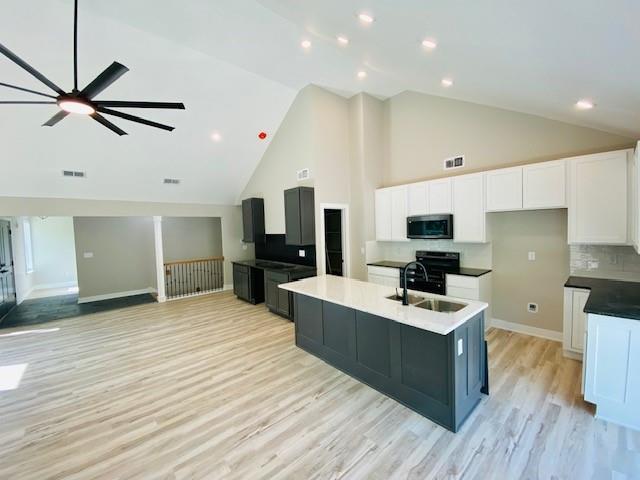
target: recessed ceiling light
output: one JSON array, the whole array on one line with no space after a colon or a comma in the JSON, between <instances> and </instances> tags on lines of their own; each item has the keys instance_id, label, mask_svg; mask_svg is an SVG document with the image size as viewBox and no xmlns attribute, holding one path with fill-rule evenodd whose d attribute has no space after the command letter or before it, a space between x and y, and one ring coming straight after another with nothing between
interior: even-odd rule
<instances>
[{"instance_id":1,"label":"recessed ceiling light","mask_svg":"<svg viewBox=\"0 0 640 480\"><path fill-rule=\"evenodd\" d=\"M349 39L345 36L340 35L340 36L337 37L337 41L342 45L348 45L349 43Z\"/></svg>"},{"instance_id":2,"label":"recessed ceiling light","mask_svg":"<svg viewBox=\"0 0 640 480\"><path fill-rule=\"evenodd\" d=\"M373 23L375 19L374 18L372 15L363 12L363 13L358 14L358 17L360 21L364 23L369 24Z\"/></svg>"},{"instance_id":3,"label":"recessed ceiling light","mask_svg":"<svg viewBox=\"0 0 640 480\"><path fill-rule=\"evenodd\" d=\"M365 71L359 71L357 74L358 78L363 79L367 77L367 72Z\"/></svg>"},{"instance_id":4,"label":"recessed ceiling light","mask_svg":"<svg viewBox=\"0 0 640 480\"><path fill-rule=\"evenodd\" d=\"M222 139L222 137L220 133L218 132L213 132L211 136L211 137L214 142L220 142Z\"/></svg>"},{"instance_id":5,"label":"recessed ceiling light","mask_svg":"<svg viewBox=\"0 0 640 480\"><path fill-rule=\"evenodd\" d=\"M453 85L453 80L449 78L443 78L441 81L442 86L447 87L449 87Z\"/></svg>"},{"instance_id":6,"label":"recessed ceiling light","mask_svg":"<svg viewBox=\"0 0 640 480\"><path fill-rule=\"evenodd\" d=\"M591 101L586 99L581 99L575 104L576 108L583 110L588 110L594 108L595 104Z\"/></svg>"},{"instance_id":7,"label":"recessed ceiling light","mask_svg":"<svg viewBox=\"0 0 640 480\"><path fill-rule=\"evenodd\" d=\"M311 46L312 45L310 40L303 40L301 43L302 48L307 49L309 49Z\"/></svg>"},{"instance_id":8,"label":"recessed ceiling light","mask_svg":"<svg viewBox=\"0 0 640 480\"><path fill-rule=\"evenodd\" d=\"M422 46L426 48L427 49L432 50L436 48L437 46L437 42L434 40L430 39L426 39L422 41Z\"/></svg>"}]
</instances>

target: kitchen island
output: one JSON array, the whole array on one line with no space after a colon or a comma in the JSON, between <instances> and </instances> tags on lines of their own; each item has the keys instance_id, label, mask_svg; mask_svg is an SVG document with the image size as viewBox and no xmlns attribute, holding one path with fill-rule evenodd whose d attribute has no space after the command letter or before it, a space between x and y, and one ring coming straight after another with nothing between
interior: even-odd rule
<instances>
[{"instance_id":1,"label":"kitchen island","mask_svg":"<svg viewBox=\"0 0 640 480\"><path fill-rule=\"evenodd\" d=\"M395 295L395 288L329 275L324 275L281 285L279 287L294 294L295 345L394 399L453 432L459 429L480 401L483 393L488 393L488 376L486 346L484 339L484 310L488 307L487 303L410 291L410 305L404 306Z\"/></svg>"}]
</instances>

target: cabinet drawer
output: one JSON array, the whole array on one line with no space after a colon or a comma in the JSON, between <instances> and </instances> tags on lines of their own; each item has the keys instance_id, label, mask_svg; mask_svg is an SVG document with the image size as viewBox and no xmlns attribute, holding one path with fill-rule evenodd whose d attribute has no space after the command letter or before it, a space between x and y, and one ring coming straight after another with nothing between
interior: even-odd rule
<instances>
[{"instance_id":1,"label":"cabinet drawer","mask_svg":"<svg viewBox=\"0 0 640 480\"><path fill-rule=\"evenodd\" d=\"M480 300L479 289L466 288L462 287L451 286L447 285L446 292L447 296L451 296L465 299L474 300Z\"/></svg>"},{"instance_id":2,"label":"cabinet drawer","mask_svg":"<svg viewBox=\"0 0 640 480\"><path fill-rule=\"evenodd\" d=\"M371 275L382 276L400 279L400 269L387 267L372 266L368 266L368 274Z\"/></svg>"},{"instance_id":3,"label":"cabinet drawer","mask_svg":"<svg viewBox=\"0 0 640 480\"><path fill-rule=\"evenodd\" d=\"M479 281L478 277L474 277L457 275L452 275L448 274L446 277L446 282L447 286L458 287L472 289L479 289Z\"/></svg>"}]
</instances>

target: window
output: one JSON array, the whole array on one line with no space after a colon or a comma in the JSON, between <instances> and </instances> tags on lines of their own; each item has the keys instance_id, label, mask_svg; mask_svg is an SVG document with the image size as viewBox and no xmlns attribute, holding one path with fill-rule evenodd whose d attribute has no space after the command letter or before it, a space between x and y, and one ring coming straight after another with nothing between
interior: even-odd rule
<instances>
[{"instance_id":1,"label":"window","mask_svg":"<svg viewBox=\"0 0 640 480\"><path fill-rule=\"evenodd\" d=\"M32 242L31 233L31 225L29 219L25 219L23 222L23 237L24 243L25 261L26 273L31 273L34 271L33 258Z\"/></svg>"}]
</instances>

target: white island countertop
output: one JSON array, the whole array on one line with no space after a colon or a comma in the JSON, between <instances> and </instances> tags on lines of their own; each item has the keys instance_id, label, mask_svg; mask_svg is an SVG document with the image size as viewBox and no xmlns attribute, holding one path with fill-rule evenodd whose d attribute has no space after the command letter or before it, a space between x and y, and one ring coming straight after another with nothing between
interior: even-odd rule
<instances>
[{"instance_id":1,"label":"white island countertop","mask_svg":"<svg viewBox=\"0 0 640 480\"><path fill-rule=\"evenodd\" d=\"M429 310L410 305L404 307L401 302L385 298L395 294L395 288L332 275L321 275L279 285L282 289L295 293L312 297L385 318L421 329L444 335L449 333L488 307L488 303L409 290L410 293L426 298L465 304L467 306L456 312L446 313Z\"/></svg>"}]
</instances>

